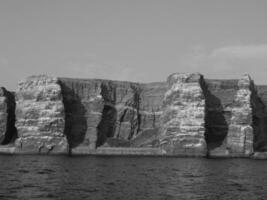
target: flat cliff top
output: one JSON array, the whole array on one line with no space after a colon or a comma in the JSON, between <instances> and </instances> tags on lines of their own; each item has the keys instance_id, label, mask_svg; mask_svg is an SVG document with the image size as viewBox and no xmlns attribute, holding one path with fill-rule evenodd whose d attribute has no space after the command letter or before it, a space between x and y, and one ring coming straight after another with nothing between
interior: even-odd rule
<instances>
[{"instance_id":1,"label":"flat cliff top","mask_svg":"<svg viewBox=\"0 0 267 200\"><path fill-rule=\"evenodd\" d=\"M135 93L139 95L141 103L141 110L153 110L155 111L160 110L164 97L164 95L167 90L167 82L161 82L141 83L125 81L112 80L100 79L89 79L67 78L61 78L60 76L59 81L70 89L69 92L72 90L82 99L86 99L92 93L96 93L95 88L99 88L102 84L107 85L109 89L106 92L110 93L110 95L116 93L116 99L126 98L127 95Z\"/></svg>"},{"instance_id":2,"label":"flat cliff top","mask_svg":"<svg viewBox=\"0 0 267 200\"><path fill-rule=\"evenodd\" d=\"M165 82L153 82L143 83L139 82L123 81L116 80L102 79L89 79L75 78L59 77L60 80L70 81L84 83L90 83L107 82L111 82L118 85L128 85L132 84L137 85L147 85L153 87L151 86L158 87L167 87L167 83Z\"/></svg>"},{"instance_id":3,"label":"flat cliff top","mask_svg":"<svg viewBox=\"0 0 267 200\"><path fill-rule=\"evenodd\" d=\"M209 88L226 89L236 89L237 91L238 87L238 79L205 79L205 81Z\"/></svg>"}]
</instances>

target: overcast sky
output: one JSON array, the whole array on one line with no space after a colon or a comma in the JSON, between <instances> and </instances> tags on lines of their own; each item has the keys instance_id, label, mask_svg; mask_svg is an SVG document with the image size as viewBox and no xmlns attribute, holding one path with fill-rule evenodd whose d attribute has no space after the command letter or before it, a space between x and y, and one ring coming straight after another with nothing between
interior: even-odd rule
<instances>
[{"instance_id":1,"label":"overcast sky","mask_svg":"<svg viewBox=\"0 0 267 200\"><path fill-rule=\"evenodd\" d=\"M115 0L87 0L83 1L75 0L71 1L63 0L0 0L0 84L14 91L19 80L34 74L49 74L57 76L84 78L100 78L146 82L157 81L165 81L168 75L175 72L199 72L210 78L238 78L245 73L249 73L256 82L262 84L267 84L267 1L237 0L183 0L159 0L123 0L119 1Z\"/></svg>"}]
</instances>

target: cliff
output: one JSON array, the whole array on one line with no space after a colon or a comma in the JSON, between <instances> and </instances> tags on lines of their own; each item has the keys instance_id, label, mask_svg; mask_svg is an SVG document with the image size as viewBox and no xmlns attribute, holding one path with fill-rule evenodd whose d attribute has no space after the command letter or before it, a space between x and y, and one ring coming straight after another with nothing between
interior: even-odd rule
<instances>
[{"instance_id":1,"label":"cliff","mask_svg":"<svg viewBox=\"0 0 267 200\"><path fill-rule=\"evenodd\" d=\"M199 74L174 74L169 77L167 81L169 86L164 99L164 104L163 113L161 117L161 129L160 146L165 149L167 153L175 155L184 155L205 156L207 151L206 149L205 134L205 100L203 92L201 85L203 81L203 76Z\"/></svg>"},{"instance_id":2,"label":"cliff","mask_svg":"<svg viewBox=\"0 0 267 200\"><path fill-rule=\"evenodd\" d=\"M79 146L85 146L92 150L100 146L113 147L124 147L153 146L154 139L159 126L159 119L161 112L161 104L166 88L165 83L140 84L136 83L101 80L80 80L64 78L59 78L63 94L63 100L66 112L66 122L65 133L68 137L69 143L72 148Z\"/></svg>"},{"instance_id":3,"label":"cliff","mask_svg":"<svg viewBox=\"0 0 267 200\"><path fill-rule=\"evenodd\" d=\"M61 153L94 154L131 154L160 155L191 156L228 157L249 157L257 155L264 155L267 148L267 111L266 107L267 99L267 86L256 86L248 75L243 76L235 80L218 80L206 79L200 74L183 74L175 73L168 77L167 82L141 83L95 79L82 79L58 78L42 75L29 77L19 83L17 91L13 93L3 88L0 91L0 146L0 152L55 154Z\"/></svg>"},{"instance_id":4,"label":"cliff","mask_svg":"<svg viewBox=\"0 0 267 200\"><path fill-rule=\"evenodd\" d=\"M15 122L15 98L13 93L6 90L5 88L1 87L0 90L0 144L4 145L7 144L14 142L14 141L17 137L17 132L14 124Z\"/></svg>"},{"instance_id":5,"label":"cliff","mask_svg":"<svg viewBox=\"0 0 267 200\"><path fill-rule=\"evenodd\" d=\"M15 125L17 129L18 137L15 144L17 148L20 152L31 153L60 153L66 151L67 147L67 141L64 134L64 128L65 120L64 107L62 101L62 96L61 89L56 78L45 76L32 76L20 82L16 94L16 121Z\"/></svg>"},{"instance_id":6,"label":"cliff","mask_svg":"<svg viewBox=\"0 0 267 200\"><path fill-rule=\"evenodd\" d=\"M204 89L206 97L207 106L206 121L206 139L209 151L208 152L209 156L250 156L253 152L252 144L253 145L252 110L252 95L255 88L253 83L249 76L244 76L238 80L207 80Z\"/></svg>"}]
</instances>

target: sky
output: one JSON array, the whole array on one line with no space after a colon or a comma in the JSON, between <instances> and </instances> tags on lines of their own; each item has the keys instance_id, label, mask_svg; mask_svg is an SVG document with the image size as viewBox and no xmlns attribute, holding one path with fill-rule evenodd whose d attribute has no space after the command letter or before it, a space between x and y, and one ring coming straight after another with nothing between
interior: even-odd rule
<instances>
[{"instance_id":1,"label":"sky","mask_svg":"<svg viewBox=\"0 0 267 200\"><path fill-rule=\"evenodd\" d=\"M86 78L97 78L143 82L165 81L168 75L177 72L199 72L207 78L213 78L226 79L239 78L246 73L250 74L257 84L267 84L267 32L267 1L262 0L126 0L31 0L0 0L0 85L10 90L16 90L18 81L31 75L46 74L63 77Z\"/></svg>"}]
</instances>

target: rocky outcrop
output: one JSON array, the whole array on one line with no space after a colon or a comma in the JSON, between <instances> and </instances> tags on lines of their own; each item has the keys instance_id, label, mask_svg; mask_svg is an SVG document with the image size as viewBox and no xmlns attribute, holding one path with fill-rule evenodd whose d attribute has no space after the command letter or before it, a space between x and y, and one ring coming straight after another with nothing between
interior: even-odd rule
<instances>
[{"instance_id":1,"label":"rocky outcrop","mask_svg":"<svg viewBox=\"0 0 267 200\"><path fill-rule=\"evenodd\" d=\"M238 82L238 90L235 97L232 109L232 115L230 123L229 130L227 138L227 148L230 154L234 155L237 154L237 155L250 156L253 152L253 137L252 116L252 112L251 99L252 93L251 88L253 84L251 79L248 75L244 75Z\"/></svg>"},{"instance_id":2,"label":"rocky outcrop","mask_svg":"<svg viewBox=\"0 0 267 200\"><path fill-rule=\"evenodd\" d=\"M204 95L202 89L203 79L202 75L198 74L172 74L168 79L169 88L165 95L164 101L163 112L161 119L161 129L160 144L161 148L165 149L167 153L175 155L202 156L206 156L205 128L205 100Z\"/></svg>"},{"instance_id":3,"label":"rocky outcrop","mask_svg":"<svg viewBox=\"0 0 267 200\"><path fill-rule=\"evenodd\" d=\"M66 138L64 134L65 119L64 108L62 100L62 92L57 78L42 75L40 76L32 76L20 82L16 94L16 126L18 133L18 138L16 141L16 146L19 152L32 153L63 153L67 152L67 146L68 146Z\"/></svg>"},{"instance_id":4,"label":"rocky outcrop","mask_svg":"<svg viewBox=\"0 0 267 200\"><path fill-rule=\"evenodd\" d=\"M1 87L0 90L0 144L7 144L15 140L17 135L16 136L15 119L15 105L14 94L6 90L5 88Z\"/></svg>"}]
</instances>

